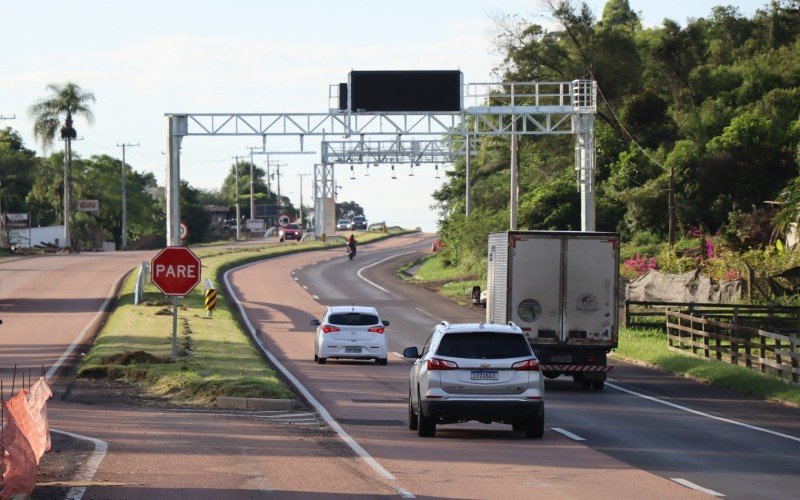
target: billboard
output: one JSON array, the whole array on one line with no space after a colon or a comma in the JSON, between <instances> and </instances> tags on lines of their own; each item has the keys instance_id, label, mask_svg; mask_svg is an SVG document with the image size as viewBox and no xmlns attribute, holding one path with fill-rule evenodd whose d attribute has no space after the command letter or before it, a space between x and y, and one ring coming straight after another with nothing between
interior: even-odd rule
<instances>
[{"instance_id":1,"label":"billboard","mask_svg":"<svg viewBox=\"0 0 800 500\"><path fill-rule=\"evenodd\" d=\"M462 73L457 70L446 70L442 71L350 71L349 88L352 112L461 112L462 98ZM340 85L340 107L346 104L346 99L342 100L342 90Z\"/></svg>"}]
</instances>

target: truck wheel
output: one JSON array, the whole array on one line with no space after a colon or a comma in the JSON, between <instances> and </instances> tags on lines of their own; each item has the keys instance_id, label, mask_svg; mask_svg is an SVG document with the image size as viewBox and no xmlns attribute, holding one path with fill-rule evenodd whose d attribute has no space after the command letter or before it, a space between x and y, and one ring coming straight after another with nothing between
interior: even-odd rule
<instances>
[{"instance_id":1,"label":"truck wheel","mask_svg":"<svg viewBox=\"0 0 800 500\"><path fill-rule=\"evenodd\" d=\"M595 380L597 381L592 381L592 387L591 387L593 391L602 391L604 387L604 381L602 380Z\"/></svg>"},{"instance_id":2,"label":"truck wheel","mask_svg":"<svg viewBox=\"0 0 800 500\"><path fill-rule=\"evenodd\" d=\"M561 372L557 371L554 371L546 370L541 373L543 374L545 378L550 379L554 379L560 376Z\"/></svg>"},{"instance_id":3,"label":"truck wheel","mask_svg":"<svg viewBox=\"0 0 800 500\"><path fill-rule=\"evenodd\" d=\"M541 417L537 418L525 423L525 427L524 430L526 438L542 438L544 431L544 416L542 415Z\"/></svg>"},{"instance_id":4,"label":"truck wheel","mask_svg":"<svg viewBox=\"0 0 800 500\"><path fill-rule=\"evenodd\" d=\"M409 390L408 405L408 426L410 430L418 430L418 418L413 408L410 391Z\"/></svg>"}]
</instances>

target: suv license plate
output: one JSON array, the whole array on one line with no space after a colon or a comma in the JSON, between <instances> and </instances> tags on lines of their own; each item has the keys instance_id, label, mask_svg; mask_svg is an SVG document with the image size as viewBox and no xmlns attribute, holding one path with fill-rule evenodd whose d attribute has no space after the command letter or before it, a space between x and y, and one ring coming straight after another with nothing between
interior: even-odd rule
<instances>
[{"instance_id":1,"label":"suv license plate","mask_svg":"<svg viewBox=\"0 0 800 500\"><path fill-rule=\"evenodd\" d=\"M498 380L499 376L498 375L498 371L471 371L471 380Z\"/></svg>"},{"instance_id":2,"label":"suv license plate","mask_svg":"<svg viewBox=\"0 0 800 500\"><path fill-rule=\"evenodd\" d=\"M348 346L346 347L345 348L345 352L348 353L360 353L362 352L362 348L361 347L353 346Z\"/></svg>"},{"instance_id":3,"label":"suv license plate","mask_svg":"<svg viewBox=\"0 0 800 500\"><path fill-rule=\"evenodd\" d=\"M552 355L551 358L551 362L566 363L571 363L572 359L571 355Z\"/></svg>"}]
</instances>

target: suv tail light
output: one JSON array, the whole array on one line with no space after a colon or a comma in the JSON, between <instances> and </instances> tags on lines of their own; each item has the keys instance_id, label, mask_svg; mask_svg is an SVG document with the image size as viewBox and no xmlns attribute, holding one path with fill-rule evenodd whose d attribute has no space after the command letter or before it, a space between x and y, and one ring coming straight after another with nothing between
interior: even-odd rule
<instances>
[{"instance_id":1,"label":"suv tail light","mask_svg":"<svg viewBox=\"0 0 800 500\"><path fill-rule=\"evenodd\" d=\"M522 371L540 371L540 365L538 359L527 359L529 360L520 361L513 364L511 368L515 370Z\"/></svg>"},{"instance_id":2,"label":"suv tail light","mask_svg":"<svg viewBox=\"0 0 800 500\"><path fill-rule=\"evenodd\" d=\"M432 358L427 361L427 370L452 370L458 368L458 366L455 362L436 358Z\"/></svg>"},{"instance_id":3,"label":"suv tail light","mask_svg":"<svg viewBox=\"0 0 800 500\"><path fill-rule=\"evenodd\" d=\"M323 325L322 328L323 333L337 332L341 330L338 327L330 325Z\"/></svg>"},{"instance_id":4,"label":"suv tail light","mask_svg":"<svg viewBox=\"0 0 800 500\"><path fill-rule=\"evenodd\" d=\"M370 327L367 332L383 334L384 332L384 327L380 326L376 326L374 327Z\"/></svg>"}]
</instances>

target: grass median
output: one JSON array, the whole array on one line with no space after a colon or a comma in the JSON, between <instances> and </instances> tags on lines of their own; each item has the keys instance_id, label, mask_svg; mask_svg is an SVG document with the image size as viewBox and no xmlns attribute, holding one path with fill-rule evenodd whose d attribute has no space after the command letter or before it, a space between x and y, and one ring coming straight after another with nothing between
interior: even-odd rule
<instances>
[{"instance_id":1,"label":"grass median","mask_svg":"<svg viewBox=\"0 0 800 500\"><path fill-rule=\"evenodd\" d=\"M211 319L206 318L202 286L198 287L179 302L178 327L178 361L170 362L172 347L172 303L150 282L146 282L142 303L134 306L134 291L137 275L135 270L124 280L117 303L108 320L78 370L79 376L121 379L137 383L145 395L162 397L177 404L212 404L218 396L277 398L294 398L292 391L267 363L243 326L233 303L228 301L221 286L222 276L226 270L251 262L293 253L345 246L344 243L287 243L235 247L205 247L193 249L202 262L202 279L210 278L218 293L218 300ZM359 233L360 245L411 231L391 231L387 233Z\"/></svg>"},{"instance_id":2,"label":"grass median","mask_svg":"<svg viewBox=\"0 0 800 500\"><path fill-rule=\"evenodd\" d=\"M800 387L769 376L758 373L744 367L696 358L668 351L665 332L655 329L636 329L620 328L619 348L612 352L612 357L650 366L680 376L685 376L717 386L730 388L772 401L780 402L800 407ZM410 282L432 289L462 305L471 304L470 293L472 285L480 285L483 289L487 283L473 276L460 274L457 268L446 267L442 264L441 257L437 255L410 264L401 268L398 273ZM413 276L407 276L410 269L414 271Z\"/></svg>"}]
</instances>

